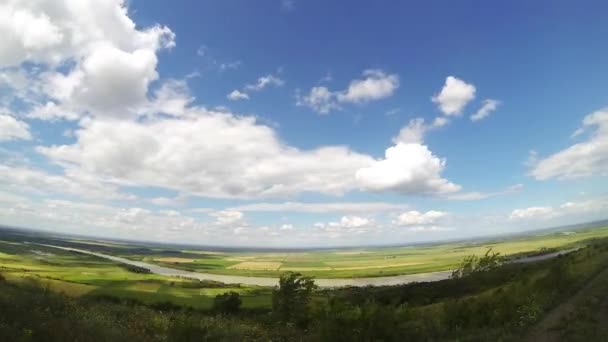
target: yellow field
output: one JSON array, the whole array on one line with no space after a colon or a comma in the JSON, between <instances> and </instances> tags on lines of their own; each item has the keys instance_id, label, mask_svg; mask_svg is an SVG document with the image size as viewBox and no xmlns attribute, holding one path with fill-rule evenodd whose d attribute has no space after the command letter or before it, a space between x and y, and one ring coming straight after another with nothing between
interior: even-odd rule
<instances>
[{"instance_id":1,"label":"yellow field","mask_svg":"<svg viewBox=\"0 0 608 342\"><path fill-rule=\"evenodd\" d=\"M192 263L196 260L190 258L170 257L165 257L163 258L159 258L153 259L156 261L168 263Z\"/></svg>"},{"instance_id":2,"label":"yellow field","mask_svg":"<svg viewBox=\"0 0 608 342\"><path fill-rule=\"evenodd\" d=\"M282 263L280 262L273 262L251 261L246 261L235 265L231 266L227 268L233 269L248 270L277 270L281 267Z\"/></svg>"}]
</instances>

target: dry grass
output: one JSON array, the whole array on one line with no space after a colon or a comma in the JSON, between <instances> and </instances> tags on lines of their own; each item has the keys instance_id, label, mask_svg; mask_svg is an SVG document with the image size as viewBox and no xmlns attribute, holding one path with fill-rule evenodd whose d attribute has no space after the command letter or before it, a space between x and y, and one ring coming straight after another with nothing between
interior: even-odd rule
<instances>
[{"instance_id":1,"label":"dry grass","mask_svg":"<svg viewBox=\"0 0 608 342\"><path fill-rule=\"evenodd\" d=\"M156 261L168 263L192 263L196 260L189 258L169 257L166 257L162 258L158 258L154 260Z\"/></svg>"},{"instance_id":2,"label":"dry grass","mask_svg":"<svg viewBox=\"0 0 608 342\"><path fill-rule=\"evenodd\" d=\"M269 262L255 261L247 261L228 267L229 269L252 270L277 270L281 267L282 263L280 262L273 262L267 261Z\"/></svg>"}]
</instances>

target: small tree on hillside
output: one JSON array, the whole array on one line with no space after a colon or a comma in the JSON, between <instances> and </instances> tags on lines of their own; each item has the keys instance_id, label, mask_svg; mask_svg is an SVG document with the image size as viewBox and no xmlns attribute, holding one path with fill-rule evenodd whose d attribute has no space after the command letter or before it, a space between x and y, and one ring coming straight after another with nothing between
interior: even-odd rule
<instances>
[{"instance_id":1,"label":"small tree on hillside","mask_svg":"<svg viewBox=\"0 0 608 342\"><path fill-rule=\"evenodd\" d=\"M452 272L451 278L460 278L465 277L477 272L483 272L491 270L501 265L502 265L504 258L497 252L493 252L492 248L489 248L483 257L478 257L474 255L468 256L464 259L460 266Z\"/></svg>"},{"instance_id":2,"label":"small tree on hillside","mask_svg":"<svg viewBox=\"0 0 608 342\"><path fill-rule=\"evenodd\" d=\"M279 280L279 287L274 290L272 299L273 303L273 314L279 322L288 323L294 323L299 326L304 326L308 323L310 310L310 301L313 290L317 288L312 277L303 276L299 273L289 272L282 274Z\"/></svg>"},{"instance_id":3,"label":"small tree on hillside","mask_svg":"<svg viewBox=\"0 0 608 342\"><path fill-rule=\"evenodd\" d=\"M233 314L238 312L242 303L239 293L232 291L225 293L216 296L213 303L213 310L217 312L229 314Z\"/></svg>"}]
</instances>

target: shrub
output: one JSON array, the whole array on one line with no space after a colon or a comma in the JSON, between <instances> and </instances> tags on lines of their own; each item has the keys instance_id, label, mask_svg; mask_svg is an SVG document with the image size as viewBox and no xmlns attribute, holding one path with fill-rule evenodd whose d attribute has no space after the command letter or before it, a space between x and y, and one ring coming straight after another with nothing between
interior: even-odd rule
<instances>
[{"instance_id":1,"label":"shrub","mask_svg":"<svg viewBox=\"0 0 608 342\"><path fill-rule=\"evenodd\" d=\"M239 293L232 291L222 294L216 296L213 303L213 310L217 312L229 314L233 314L238 312L242 303Z\"/></svg>"},{"instance_id":2,"label":"shrub","mask_svg":"<svg viewBox=\"0 0 608 342\"><path fill-rule=\"evenodd\" d=\"M289 272L282 274L279 280L279 287L273 291L272 301L273 313L277 320L284 323L293 323L302 327L307 325L310 318L310 309L309 305L313 289L317 288L314 282L313 278L303 276L299 273Z\"/></svg>"}]
</instances>

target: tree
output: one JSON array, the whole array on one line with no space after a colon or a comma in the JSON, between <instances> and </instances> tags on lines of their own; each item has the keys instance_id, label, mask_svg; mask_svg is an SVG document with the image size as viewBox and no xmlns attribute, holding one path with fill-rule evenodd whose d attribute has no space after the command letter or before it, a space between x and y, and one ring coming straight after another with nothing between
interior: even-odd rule
<instances>
[{"instance_id":1,"label":"tree","mask_svg":"<svg viewBox=\"0 0 608 342\"><path fill-rule=\"evenodd\" d=\"M229 314L233 314L238 312L242 303L239 293L232 291L225 293L216 296L213 303L213 311Z\"/></svg>"},{"instance_id":2,"label":"tree","mask_svg":"<svg viewBox=\"0 0 608 342\"><path fill-rule=\"evenodd\" d=\"M483 257L478 257L474 255L468 256L464 259L460 266L452 272L451 278L460 278L465 277L477 272L485 272L493 269L503 264L503 257L497 252L493 252L492 248L489 248Z\"/></svg>"},{"instance_id":3,"label":"tree","mask_svg":"<svg viewBox=\"0 0 608 342\"><path fill-rule=\"evenodd\" d=\"M317 288L312 277L303 276L299 273L289 272L282 274L279 280L279 287L274 289L272 298L273 314L280 322L287 323L293 323L302 327L307 325L310 317L310 301L313 290Z\"/></svg>"}]
</instances>

